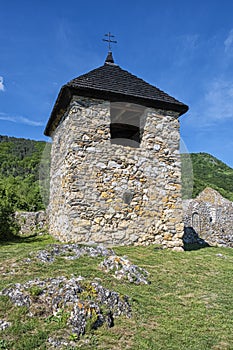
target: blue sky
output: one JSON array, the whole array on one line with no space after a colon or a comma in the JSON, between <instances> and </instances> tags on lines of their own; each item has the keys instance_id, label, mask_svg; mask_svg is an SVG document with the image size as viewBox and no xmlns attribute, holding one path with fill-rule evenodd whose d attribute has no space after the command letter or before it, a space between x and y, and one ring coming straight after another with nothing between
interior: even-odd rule
<instances>
[{"instance_id":1,"label":"blue sky","mask_svg":"<svg viewBox=\"0 0 233 350\"><path fill-rule=\"evenodd\" d=\"M233 0L228 0L193 0L116 1L42 0L20 1L14 0L0 1L0 135L5 135L43 140L47 140L43 132L58 93L62 85L70 80L103 64L107 53L107 48L102 39L104 34L111 30L119 44L113 46L114 61L125 69L168 93L190 106L189 112L180 118L182 138L189 152L208 152L233 167L233 140L232 136L233 118Z\"/></svg>"}]
</instances>

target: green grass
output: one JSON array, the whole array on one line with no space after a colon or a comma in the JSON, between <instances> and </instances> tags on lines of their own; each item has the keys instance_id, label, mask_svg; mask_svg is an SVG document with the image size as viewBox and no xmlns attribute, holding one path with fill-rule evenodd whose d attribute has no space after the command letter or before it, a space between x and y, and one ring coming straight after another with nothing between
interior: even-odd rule
<instances>
[{"instance_id":1,"label":"green grass","mask_svg":"<svg viewBox=\"0 0 233 350\"><path fill-rule=\"evenodd\" d=\"M118 247L114 249L118 255L127 255L132 262L144 268L150 272L151 285L134 285L127 282L122 282L103 272L97 267L102 258L93 258L83 257L75 261L65 260L61 257L57 258L53 264L45 264L33 260L29 265L22 260L28 257L30 252L43 248L54 240L48 236L43 236L19 240L0 246L0 267L1 273L0 290L12 283L24 282L37 277L44 278L54 276L64 275L68 277L72 274L77 276L81 275L90 280L96 277L100 278L103 286L129 296L132 307L133 317L129 319L122 317L117 318L114 327L109 329L105 326L83 337L76 344L73 349L121 350L125 349L136 350L203 350L207 349L220 350L226 350L233 349L233 301L232 297L233 285L232 273L233 269L233 250L225 248L209 248L181 253L177 253L166 250L162 251L152 246L148 247ZM12 326L4 331L0 332L0 349L21 350L46 349L46 341L49 336L56 334L61 336L67 332L65 322L49 322L41 317L29 318L25 308L13 306L7 297L0 297L0 317L12 322Z\"/></svg>"}]
</instances>

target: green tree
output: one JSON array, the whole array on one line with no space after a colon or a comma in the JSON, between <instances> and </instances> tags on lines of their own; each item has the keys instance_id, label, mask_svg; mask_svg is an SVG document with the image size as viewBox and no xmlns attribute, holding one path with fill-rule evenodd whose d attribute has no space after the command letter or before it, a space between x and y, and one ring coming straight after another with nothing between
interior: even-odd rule
<instances>
[{"instance_id":1,"label":"green tree","mask_svg":"<svg viewBox=\"0 0 233 350\"><path fill-rule=\"evenodd\" d=\"M16 203L15 196L14 192L10 189L8 185L2 181L0 181L0 240L8 240L15 236L19 231L20 228L16 221L15 216L15 207L13 203Z\"/></svg>"}]
</instances>

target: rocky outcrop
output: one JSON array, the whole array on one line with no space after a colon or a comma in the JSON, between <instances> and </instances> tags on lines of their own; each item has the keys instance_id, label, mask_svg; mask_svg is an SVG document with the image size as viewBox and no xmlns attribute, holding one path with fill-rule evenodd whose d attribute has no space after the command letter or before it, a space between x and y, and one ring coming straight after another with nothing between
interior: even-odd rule
<instances>
[{"instance_id":1,"label":"rocky outcrop","mask_svg":"<svg viewBox=\"0 0 233 350\"><path fill-rule=\"evenodd\" d=\"M49 320L53 319L59 321L66 312L67 326L70 333L74 333L78 339L82 335L86 333L88 319L91 324L91 329L96 329L105 324L109 327L113 327L115 318L121 316L131 317L131 306L127 296L122 296L116 292L105 288L96 281L91 282L87 281L82 276L76 277L68 278L61 276L55 278L39 279L31 280L23 284L18 283L2 290L0 294L9 297L14 304L20 307L25 307L29 316L32 317L41 314ZM3 330L11 325L3 319L0 324ZM103 305L107 311L103 311Z\"/></svg>"},{"instance_id":2,"label":"rocky outcrop","mask_svg":"<svg viewBox=\"0 0 233 350\"><path fill-rule=\"evenodd\" d=\"M42 316L48 322L63 320L66 324L67 331L63 336L61 341L58 337L51 334L48 340L48 346L52 345L57 349L64 349L64 346L78 345L73 342L70 334L76 335L73 339L77 340L86 333L91 332L104 325L107 327L113 327L116 319L123 316L130 318L132 315L131 304L128 296L106 288L100 284L100 278L95 278L90 280L81 276L77 276L71 275L69 278L64 276L59 276L42 279L38 278L22 283L11 284L0 291L0 295L7 297L18 307L24 307L26 314L30 317L35 317ZM135 284L150 284L147 278L149 274L145 269L131 263L127 258L116 255L114 251L100 246L93 247L83 246L76 244L52 244L47 246L43 250L30 253L28 258L23 260L30 266L33 261L38 260L45 264L52 264L57 257L66 260L75 260L87 255L90 259L103 257L105 259L101 263L96 259L96 265L107 273L118 279ZM10 321L8 322L6 314L4 319L0 319L0 331L12 326Z\"/></svg>"}]
</instances>

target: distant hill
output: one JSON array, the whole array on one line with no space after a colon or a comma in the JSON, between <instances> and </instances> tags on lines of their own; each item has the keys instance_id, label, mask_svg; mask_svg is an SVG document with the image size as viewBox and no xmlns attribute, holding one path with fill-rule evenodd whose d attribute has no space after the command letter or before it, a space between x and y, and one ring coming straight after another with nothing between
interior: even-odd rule
<instances>
[{"instance_id":1,"label":"distant hill","mask_svg":"<svg viewBox=\"0 0 233 350\"><path fill-rule=\"evenodd\" d=\"M185 194L185 190L191 185L190 172L190 168L189 159L191 158L192 167L193 173L193 187L192 198L194 198L203 190L207 187L210 187L216 190L224 197L232 201L233 201L233 169L228 166L224 163L213 156L209 154L205 153L192 153L190 154L182 154L182 174L184 186L184 199L191 196Z\"/></svg>"},{"instance_id":2,"label":"distant hill","mask_svg":"<svg viewBox=\"0 0 233 350\"><path fill-rule=\"evenodd\" d=\"M50 145L43 141L36 141L27 139L4 136L0 136L0 190L14 205L17 210L34 211L44 209L48 200L49 149L50 151ZM216 190L226 198L233 201L233 169L228 166L216 158L206 153L193 153L189 154L182 154L182 170L183 192L183 198L187 198L196 197L202 190L208 186ZM43 186L44 193L41 194L39 183L39 176L42 181L44 177L45 186ZM43 163L40 162L46 145L47 153L47 157L43 157Z\"/></svg>"}]
</instances>

